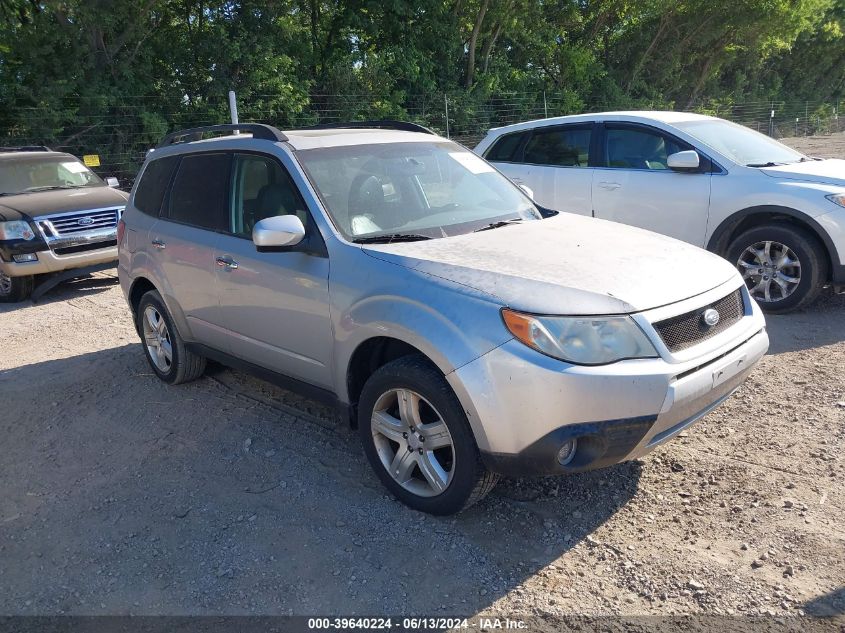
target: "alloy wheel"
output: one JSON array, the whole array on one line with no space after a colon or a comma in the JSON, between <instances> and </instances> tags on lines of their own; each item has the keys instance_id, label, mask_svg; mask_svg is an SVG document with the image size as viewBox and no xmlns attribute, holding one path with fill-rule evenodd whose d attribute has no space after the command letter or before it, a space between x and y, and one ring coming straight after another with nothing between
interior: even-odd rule
<instances>
[{"instance_id":1,"label":"alloy wheel","mask_svg":"<svg viewBox=\"0 0 845 633\"><path fill-rule=\"evenodd\" d=\"M761 241L748 246L740 255L737 265L753 298L762 303L770 303L786 299L796 290L801 280L801 263L794 251L786 245L775 241Z\"/></svg>"},{"instance_id":2,"label":"alloy wheel","mask_svg":"<svg viewBox=\"0 0 845 633\"><path fill-rule=\"evenodd\" d=\"M149 356L157 368L163 373L168 373L171 369L173 358L171 339L166 323L160 312L153 305L148 305L145 309L143 315L143 337Z\"/></svg>"},{"instance_id":3,"label":"alloy wheel","mask_svg":"<svg viewBox=\"0 0 845 633\"><path fill-rule=\"evenodd\" d=\"M392 389L378 398L371 419L371 429L376 450L383 466L396 482L411 493L424 497L432 497L443 493L449 485L455 471L455 453L453 441L447 425L437 410L421 395L409 389Z\"/></svg>"},{"instance_id":4,"label":"alloy wheel","mask_svg":"<svg viewBox=\"0 0 845 633\"><path fill-rule=\"evenodd\" d=\"M0 272L0 296L6 296L11 295L12 291L12 279L8 276L2 272Z\"/></svg>"}]
</instances>

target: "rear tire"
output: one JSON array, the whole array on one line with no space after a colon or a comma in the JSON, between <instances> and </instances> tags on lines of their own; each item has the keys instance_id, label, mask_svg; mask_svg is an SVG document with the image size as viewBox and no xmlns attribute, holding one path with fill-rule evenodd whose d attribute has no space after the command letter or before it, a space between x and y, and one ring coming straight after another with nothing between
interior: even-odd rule
<instances>
[{"instance_id":1,"label":"rear tire","mask_svg":"<svg viewBox=\"0 0 845 633\"><path fill-rule=\"evenodd\" d=\"M436 515L447 515L459 512L480 500L490 492L498 480L498 476L487 470L483 463L465 414L456 396L440 372L422 355L412 355L397 359L378 369L366 382L359 403L358 427L365 454L382 483L402 502L414 509Z\"/></svg>"},{"instance_id":2,"label":"rear tire","mask_svg":"<svg viewBox=\"0 0 845 633\"><path fill-rule=\"evenodd\" d=\"M0 271L0 303L14 303L23 301L29 298L34 288L34 276L30 275L26 276L10 277Z\"/></svg>"},{"instance_id":3,"label":"rear tire","mask_svg":"<svg viewBox=\"0 0 845 633\"><path fill-rule=\"evenodd\" d=\"M137 330L141 338L145 355L151 367L158 377L166 383L175 385L194 380L203 374L206 363L206 358L189 351L161 297L157 291L151 289L141 297L135 317Z\"/></svg>"},{"instance_id":4,"label":"rear tire","mask_svg":"<svg viewBox=\"0 0 845 633\"><path fill-rule=\"evenodd\" d=\"M750 293L764 311L771 313L783 313L799 309L808 305L818 296L827 277L827 263L823 247L815 237L802 228L784 223L757 226L741 234L732 241L727 250L727 259L737 267L745 280Z\"/></svg>"}]
</instances>

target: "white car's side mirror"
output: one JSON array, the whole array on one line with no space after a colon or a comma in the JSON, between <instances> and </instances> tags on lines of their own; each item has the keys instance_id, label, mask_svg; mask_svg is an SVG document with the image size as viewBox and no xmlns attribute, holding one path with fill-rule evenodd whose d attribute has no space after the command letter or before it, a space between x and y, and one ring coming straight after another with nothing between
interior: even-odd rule
<instances>
[{"instance_id":1,"label":"white car's side mirror","mask_svg":"<svg viewBox=\"0 0 845 633\"><path fill-rule=\"evenodd\" d=\"M112 188L118 188L120 183L118 179L114 177L107 177L106 180L107 185Z\"/></svg>"},{"instance_id":2,"label":"white car's side mirror","mask_svg":"<svg viewBox=\"0 0 845 633\"><path fill-rule=\"evenodd\" d=\"M526 185L524 184L519 184L517 185L533 202L534 198L534 193L532 189Z\"/></svg>"},{"instance_id":3,"label":"white car's side mirror","mask_svg":"<svg viewBox=\"0 0 845 633\"><path fill-rule=\"evenodd\" d=\"M256 223L252 232L253 243L258 247L290 247L298 244L305 238L305 229L299 217L295 215L282 215L263 219Z\"/></svg>"},{"instance_id":4,"label":"white car's side mirror","mask_svg":"<svg viewBox=\"0 0 845 633\"><path fill-rule=\"evenodd\" d=\"M667 166L671 169L681 171L685 171L698 170L700 163L700 158L697 152L693 150L686 150L669 155L667 159Z\"/></svg>"}]
</instances>

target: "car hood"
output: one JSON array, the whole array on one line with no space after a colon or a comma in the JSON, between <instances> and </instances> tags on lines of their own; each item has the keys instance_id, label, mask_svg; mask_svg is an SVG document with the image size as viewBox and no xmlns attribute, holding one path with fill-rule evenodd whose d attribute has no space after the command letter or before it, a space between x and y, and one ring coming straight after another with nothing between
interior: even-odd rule
<instances>
[{"instance_id":1,"label":"car hood","mask_svg":"<svg viewBox=\"0 0 845 633\"><path fill-rule=\"evenodd\" d=\"M835 159L826 159L826 160L787 164L773 167L761 168L760 171L769 177L790 179L845 187L845 160Z\"/></svg>"},{"instance_id":2,"label":"car hood","mask_svg":"<svg viewBox=\"0 0 845 633\"><path fill-rule=\"evenodd\" d=\"M128 197L128 193L109 187L97 187L37 192L0 197L0 221L16 220L22 217L34 218L55 213L79 211L111 207L125 206Z\"/></svg>"},{"instance_id":3,"label":"car hood","mask_svg":"<svg viewBox=\"0 0 845 633\"><path fill-rule=\"evenodd\" d=\"M737 271L725 260L700 248L648 231L603 220L563 213L550 219L527 222L482 232L427 241L366 245L363 250L371 256L470 287L496 298L504 305L531 313L571 315L632 313L666 305L706 292L738 276Z\"/></svg>"}]
</instances>

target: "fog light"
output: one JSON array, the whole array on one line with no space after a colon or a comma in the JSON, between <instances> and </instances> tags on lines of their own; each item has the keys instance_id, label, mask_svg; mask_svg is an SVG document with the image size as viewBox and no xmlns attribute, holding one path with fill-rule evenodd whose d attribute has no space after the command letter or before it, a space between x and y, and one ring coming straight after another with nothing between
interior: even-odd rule
<instances>
[{"instance_id":1,"label":"fog light","mask_svg":"<svg viewBox=\"0 0 845 633\"><path fill-rule=\"evenodd\" d=\"M33 262L37 261L37 255L34 253L29 253L25 254L17 254L13 255L13 259L16 263L20 263Z\"/></svg>"},{"instance_id":2,"label":"fog light","mask_svg":"<svg viewBox=\"0 0 845 633\"><path fill-rule=\"evenodd\" d=\"M577 448L577 438L574 438L563 444L559 450L557 457L559 464L564 466L570 463L575 456Z\"/></svg>"}]
</instances>

